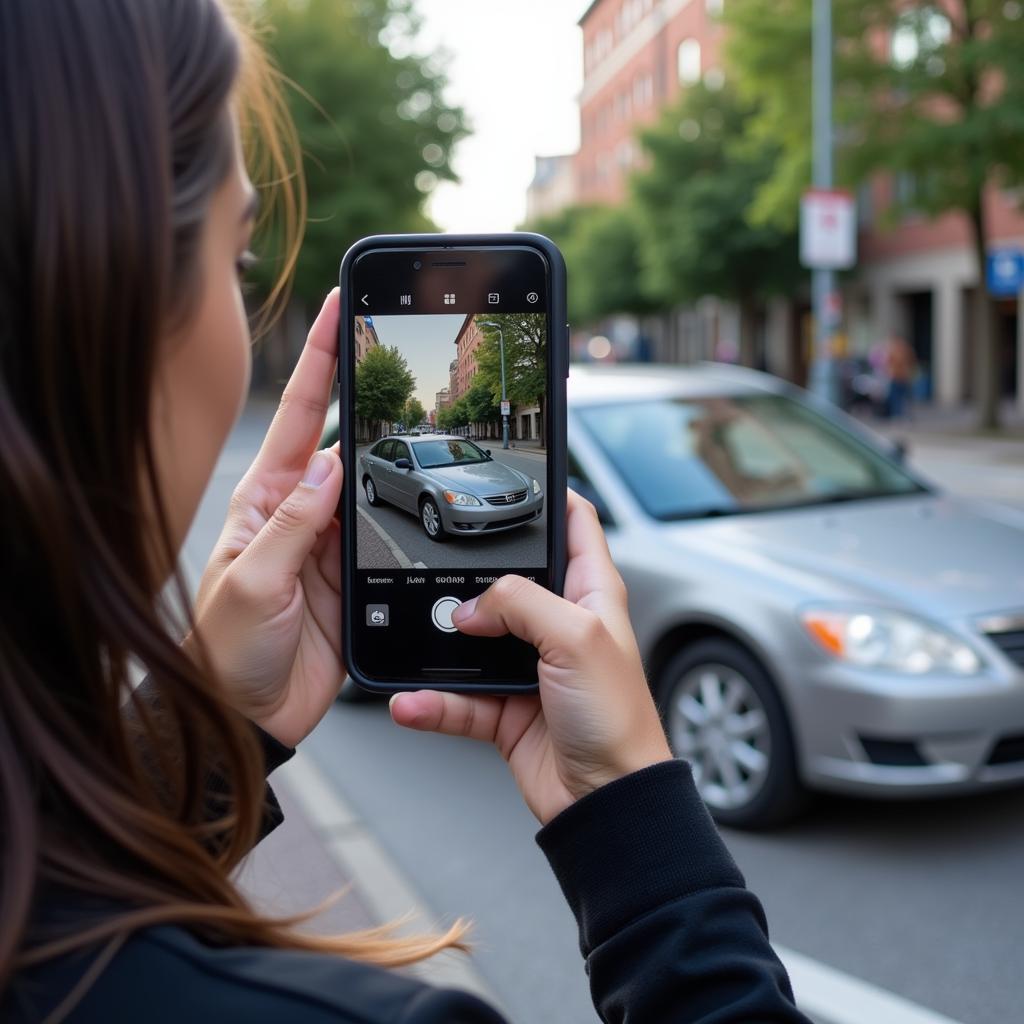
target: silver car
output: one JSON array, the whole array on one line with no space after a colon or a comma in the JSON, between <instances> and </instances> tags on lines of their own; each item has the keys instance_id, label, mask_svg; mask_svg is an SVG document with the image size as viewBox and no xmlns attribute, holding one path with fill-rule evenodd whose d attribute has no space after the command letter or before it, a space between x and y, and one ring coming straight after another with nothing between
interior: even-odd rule
<instances>
[{"instance_id":1,"label":"silver car","mask_svg":"<svg viewBox=\"0 0 1024 1024\"><path fill-rule=\"evenodd\" d=\"M684 368L574 368L569 381L570 483L598 505L614 557L628 586L632 620L675 753L691 761L704 800L722 823L753 827L776 823L796 812L809 788L903 797L979 789L1024 781L1024 514L944 494L902 464L901 455L841 413L773 377L723 366Z\"/></svg>"},{"instance_id":2,"label":"silver car","mask_svg":"<svg viewBox=\"0 0 1024 1024\"><path fill-rule=\"evenodd\" d=\"M482 449L468 439L446 434L425 434L408 437L390 436L375 443L359 460L361 481L368 503L373 507L385 502L416 515L428 537L439 542L456 535L469 536L489 534L522 526L537 520L543 512L543 490L538 480L493 459L489 450Z\"/></svg>"}]
</instances>

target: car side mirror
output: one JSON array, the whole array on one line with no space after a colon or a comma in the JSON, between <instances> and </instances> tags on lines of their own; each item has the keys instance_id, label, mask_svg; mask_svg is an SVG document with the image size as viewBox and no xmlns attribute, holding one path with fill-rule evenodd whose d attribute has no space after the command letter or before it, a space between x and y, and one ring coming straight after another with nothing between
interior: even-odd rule
<instances>
[{"instance_id":1,"label":"car side mirror","mask_svg":"<svg viewBox=\"0 0 1024 1024\"><path fill-rule=\"evenodd\" d=\"M614 526L614 521L609 509L603 499L590 482L574 475L569 475L567 479L568 487L593 504L597 513L599 521L606 526Z\"/></svg>"},{"instance_id":2,"label":"car side mirror","mask_svg":"<svg viewBox=\"0 0 1024 1024\"><path fill-rule=\"evenodd\" d=\"M485 453L488 458L492 457L490 449L485 449Z\"/></svg>"},{"instance_id":3,"label":"car side mirror","mask_svg":"<svg viewBox=\"0 0 1024 1024\"><path fill-rule=\"evenodd\" d=\"M396 469L407 470L411 470L413 467L411 461L408 459L403 457L395 460L394 464Z\"/></svg>"},{"instance_id":4,"label":"car side mirror","mask_svg":"<svg viewBox=\"0 0 1024 1024\"><path fill-rule=\"evenodd\" d=\"M891 451L892 456L896 462L902 464L906 462L909 454L909 443L904 439L893 440Z\"/></svg>"}]
</instances>

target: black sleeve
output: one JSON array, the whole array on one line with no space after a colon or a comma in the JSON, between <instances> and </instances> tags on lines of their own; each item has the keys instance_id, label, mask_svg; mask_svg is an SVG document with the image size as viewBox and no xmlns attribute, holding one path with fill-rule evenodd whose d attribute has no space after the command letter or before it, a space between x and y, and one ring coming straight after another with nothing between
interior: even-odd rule
<instances>
[{"instance_id":1,"label":"black sleeve","mask_svg":"<svg viewBox=\"0 0 1024 1024\"><path fill-rule=\"evenodd\" d=\"M675 1024L810 1023L796 1008L786 971L769 944L765 917L759 900L750 892L700 798L686 761L664 761L605 785L564 810L539 831L536 838L553 869L579 925L580 941L595 1006L603 1022L671 1022Z\"/></svg>"},{"instance_id":2,"label":"black sleeve","mask_svg":"<svg viewBox=\"0 0 1024 1024\"><path fill-rule=\"evenodd\" d=\"M265 777L290 759L296 750L284 745L253 723L246 720L258 739L263 756ZM209 811L208 817L211 821L223 811L223 798L228 792L226 780L214 769L206 775L206 792ZM265 788L263 814L258 842L270 834L284 819L280 804L268 783ZM130 700L123 711L130 728L134 726L135 742L139 744L142 762L152 774L157 772L157 759L142 746L149 742L137 719L135 704ZM158 687L151 677L147 676L136 689L135 694L158 719L163 710Z\"/></svg>"}]
</instances>

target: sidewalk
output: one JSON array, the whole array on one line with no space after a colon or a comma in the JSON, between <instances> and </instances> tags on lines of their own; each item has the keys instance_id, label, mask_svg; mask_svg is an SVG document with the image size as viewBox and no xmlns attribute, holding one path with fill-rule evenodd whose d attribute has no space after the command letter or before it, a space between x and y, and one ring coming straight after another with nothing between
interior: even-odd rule
<instances>
[{"instance_id":1,"label":"sidewalk","mask_svg":"<svg viewBox=\"0 0 1024 1024\"><path fill-rule=\"evenodd\" d=\"M312 909L340 891L342 896L330 907L301 926L317 934L339 934L406 919L398 934L412 934L442 930L449 922L436 918L362 820L349 808L340 792L316 765L311 755L300 750L269 778L286 818L246 859L235 874L240 887L259 911L282 916ZM423 963L400 969L431 984L468 990L500 1009L500 1000L467 956L458 952L443 952Z\"/></svg>"}]
</instances>

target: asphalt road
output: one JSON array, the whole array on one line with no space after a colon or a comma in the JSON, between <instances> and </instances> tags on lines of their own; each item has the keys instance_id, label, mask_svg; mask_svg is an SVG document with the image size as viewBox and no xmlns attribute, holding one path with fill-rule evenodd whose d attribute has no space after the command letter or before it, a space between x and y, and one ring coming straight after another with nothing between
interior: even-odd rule
<instances>
[{"instance_id":1,"label":"asphalt road","mask_svg":"<svg viewBox=\"0 0 1024 1024\"><path fill-rule=\"evenodd\" d=\"M526 568L542 566L545 558L546 505L539 519L522 527L487 536L473 537L453 537L443 543L432 541L425 533L416 516L390 505L370 506L361 485L357 493L357 506L371 517L412 564L432 569L489 568L500 566L511 568ZM518 449L502 450L499 441L488 444L496 461L540 480L543 488L546 469L546 458L542 453ZM379 562L375 553L380 548L372 548L368 561L358 560L362 568L391 568L395 564L386 560ZM366 449L358 448L357 458Z\"/></svg>"},{"instance_id":2,"label":"asphalt road","mask_svg":"<svg viewBox=\"0 0 1024 1024\"><path fill-rule=\"evenodd\" d=\"M1024 789L977 798L892 804L827 797L796 827L760 836L727 831L726 838L753 888L766 904L773 940L968 1024L1002 1024L1020 1019L1020 951L1024 946L1024 868ZM380 839L433 909L445 919L465 914L475 920L476 962L516 1020L536 1024L592 1024L595 1020L579 955L574 922L533 838L537 825L521 802L499 757L489 748L466 741L401 731L390 722L383 704L334 707L307 743L310 752ZM920 467L952 490L1024 506L1024 460L1021 446L996 449L990 457L970 446L919 451ZM269 419L269 410L258 406L243 417L216 471L186 545L185 562L195 580L220 529L232 488L247 466ZM411 515L407 527L419 530Z\"/></svg>"}]
</instances>

